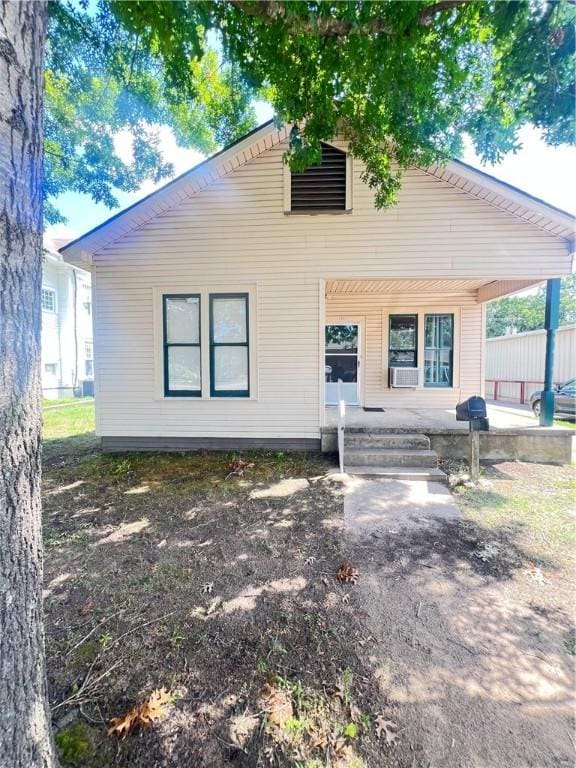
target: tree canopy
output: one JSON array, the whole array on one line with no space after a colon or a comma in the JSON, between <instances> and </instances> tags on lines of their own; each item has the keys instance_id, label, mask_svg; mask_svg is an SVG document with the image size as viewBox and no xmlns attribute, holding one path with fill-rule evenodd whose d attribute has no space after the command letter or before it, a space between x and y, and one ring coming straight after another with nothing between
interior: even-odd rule
<instances>
[{"instance_id":1,"label":"tree canopy","mask_svg":"<svg viewBox=\"0 0 576 768\"><path fill-rule=\"evenodd\" d=\"M520 296L505 297L487 305L487 336L492 337L540 329L544 327L544 319L546 296L546 291L544 287L540 287L536 293ZM576 274L562 280L560 299L560 325L576 324Z\"/></svg>"},{"instance_id":2,"label":"tree canopy","mask_svg":"<svg viewBox=\"0 0 576 768\"><path fill-rule=\"evenodd\" d=\"M162 123L173 128L180 144L208 152L246 132L256 122L251 102L255 96L270 101L279 120L293 125L287 159L293 170L301 170L319 158L320 143L340 132L349 139L351 153L365 162L365 181L375 189L378 208L394 203L404 168L444 161L461 153L465 134L470 136L481 159L492 162L518 148L517 131L527 123L539 128L549 145L574 142L574 4L567 0L556 2L481 0L341 1L337 3L306 0L172 0L51 0L47 58L46 194L49 199L68 188L89 193L95 200L115 205L114 189L135 190L145 177L162 178L172 173L159 152L157 129ZM114 135L125 129L134 135L133 163L122 162L114 153ZM48 219L58 218L55 208L48 207Z\"/></svg>"},{"instance_id":3,"label":"tree canopy","mask_svg":"<svg viewBox=\"0 0 576 768\"><path fill-rule=\"evenodd\" d=\"M251 102L256 96L270 101L279 120L293 125L286 161L297 171L318 160L320 143L340 132L349 139L351 153L365 162L365 181L376 190L376 205L383 208L395 201L403 168L444 161L461 153L464 135L469 135L480 157L491 162L518 148L517 131L527 123L540 128L548 144L574 142L574 5L570 2L501 2L497 0L472 0L340 2L260 0L172 0L51 0L46 71L46 196L49 200L66 190L82 191L110 206L116 205L114 189L135 190L147 176L159 180L173 171L160 155L157 128L169 124L182 145L208 152L248 131L256 122ZM124 163L114 154L114 135L127 129L133 136L133 161ZM58 220L56 208L47 206L47 220Z\"/></svg>"}]
</instances>

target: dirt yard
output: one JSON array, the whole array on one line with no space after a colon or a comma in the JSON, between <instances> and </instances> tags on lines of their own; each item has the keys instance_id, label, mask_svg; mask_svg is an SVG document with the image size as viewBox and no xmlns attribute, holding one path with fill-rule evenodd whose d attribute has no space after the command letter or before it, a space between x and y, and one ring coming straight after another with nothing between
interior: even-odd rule
<instances>
[{"instance_id":1,"label":"dirt yard","mask_svg":"<svg viewBox=\"0 0 576 768\"><path fill-rule=\"evenodd\" d=\"M370 550L347 538L344 526L344 485L330 473L332 465L320 455L242 454L249 467L234 465L237 456L217 454L104 456L98 453L91 431L89 404L47 413L44 479L45 588L50 698L62 764L82 768L160 768L258 766L305 768L422 768L460 765L462 734L449 735L455 691L466 686L468 701L469 742L479 749L506 726L486 718L482 703L489 692L506 698L506 708L526 711L527 729L505 743L519 766L563 766L572 739L567 702L559 709L555 698L560 682L567 688L575 651L571 622L574 522L568 514L575 486L573 469L510 464L487 470L485 488L454 491L464 517L439 538L413 533L404 540L374 538ZM415 626L446 610L451 624L449 635L458 638L454 659L461 662L450 689L431 642L425 643ZM558 744L555 762L532 763L521 739L538 733L532 721L554 724ZM482 591L485 611L470 624L472 605L458 606L458 590L446 591L448 571L470 581L465 586ZM412 574L427 574L438 567L439 592L424 600L414 592L402 595L403 579ZM340 582L335 574L347 558L360 569L358 584ZM531 680L533 661L549 679L550 693ZM160 715L147 729L138 727L137 712ZM486 647L481 668L468 665L478 644ZM167 691L156 711L149 697L157 688ZM120 731L133 722L129 735L106 734L113 720ZM489 768L506 763L474 763Z\"/></svg>"}]
</instances>

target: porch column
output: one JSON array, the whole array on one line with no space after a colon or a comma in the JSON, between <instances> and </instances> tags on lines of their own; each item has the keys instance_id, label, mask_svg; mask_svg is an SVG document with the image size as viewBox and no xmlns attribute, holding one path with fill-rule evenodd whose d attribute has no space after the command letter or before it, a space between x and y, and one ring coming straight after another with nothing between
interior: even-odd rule
<instances>
[{"instance_id":1,"label":"porch column","mask_svg":"<svg viewBox=\"0 0 576 768\"><path fill-rule=\"evenodd\" d=\"M546 346L544 380L544 387L541 398L540 421L540 426L551 426L553 423L555 396L553 385L555 339L559 321L560 289L560 278L547 280L545 318L546 340Z\"/></svg>"}]
</instances>

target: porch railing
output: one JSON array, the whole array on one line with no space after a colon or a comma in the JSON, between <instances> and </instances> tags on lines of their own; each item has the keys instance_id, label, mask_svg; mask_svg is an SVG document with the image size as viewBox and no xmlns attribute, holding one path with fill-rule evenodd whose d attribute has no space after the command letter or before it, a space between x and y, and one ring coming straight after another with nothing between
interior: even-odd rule
<instances>
[{"instance_id":1,"label":"porch railing","mask_svg":"<svg viewBox=\"0 0 576 768\"><path fill-rule=\"evenodd\" d=\"M345 429L346 407L345 400L342 394L342 380L338 378L337 386L338 414L337 434L338 440L339 468L341 474L344 474L344 439Z\"/></svg>"}]
</instances>

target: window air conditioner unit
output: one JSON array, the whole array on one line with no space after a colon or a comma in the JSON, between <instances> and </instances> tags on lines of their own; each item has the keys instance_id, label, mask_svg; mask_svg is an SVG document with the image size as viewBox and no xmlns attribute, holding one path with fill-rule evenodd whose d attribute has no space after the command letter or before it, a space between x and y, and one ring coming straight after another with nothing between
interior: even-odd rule
<instances>
[{"instance_id":1,"label":"window air conditioner unit","mask_svg":"<svg viewBox=\"0 0 576 768\"><path fill-rule=\"evenodd\" d=\"M419 369L412 367L391 367L391 386L394 388L415 388L418 386L419 374Z\"/></svg>"}]
</instances>

